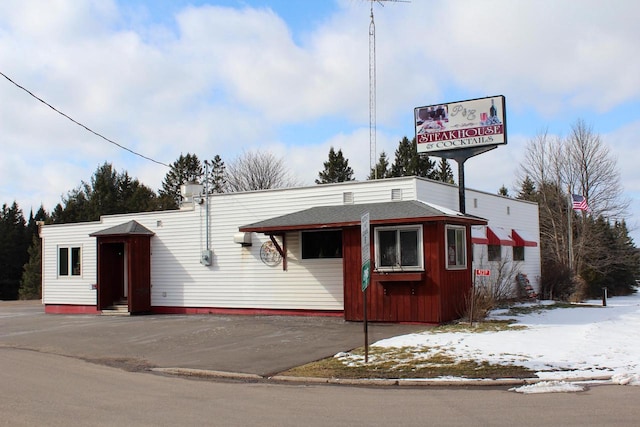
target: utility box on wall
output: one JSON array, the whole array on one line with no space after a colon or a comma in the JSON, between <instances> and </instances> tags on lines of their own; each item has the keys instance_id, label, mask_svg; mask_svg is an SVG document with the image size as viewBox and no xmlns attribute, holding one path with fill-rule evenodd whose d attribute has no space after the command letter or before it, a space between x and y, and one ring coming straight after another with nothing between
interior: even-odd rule
<instances>
[{"instance_id":1,"label":"utility box on wall","mask_svg":"<svg viewBox=\"0 0 640 427\"><path fill-rule=\"evenodd\" d=\"M234 243L240 244L241 246L246 247L251 246L252 244L252 239L251 232L239 232L234 235Z\"/></svg>"},{"instance_id":2,"label":"utility box on wall","mask_svg":"<svg viewBox=\"0 0 640 427\"><path fill-rule=\"evenodd\" d=\"M212 251L210 250L204 250L201 252L201 256L200 263L203 265L208 266L212 265Z\"/></svg>"}]
</instances>

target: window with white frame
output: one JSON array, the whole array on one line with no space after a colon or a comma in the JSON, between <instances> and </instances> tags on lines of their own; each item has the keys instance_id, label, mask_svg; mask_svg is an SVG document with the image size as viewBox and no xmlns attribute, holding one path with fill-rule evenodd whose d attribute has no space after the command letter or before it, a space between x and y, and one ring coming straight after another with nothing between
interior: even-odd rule
<instances>
[{"instance_id":1,"label":"window with white frame","mask_svg":"<svg viewBox=\"0 0 640 427\"><path fill-rule=\"evenodd\" d=\"M449 269L464 269L467 267L466 244L466 227L462 226L447 225L445 228L446 230L446 267Z\"/></svg>"},{"instance_id":2,"label":"window with white frame","mask_svg":"<svg viewBox=\"0 0 640 427\"><path fill-rule=\"evenodd\" d=\"M422 225L408 225L410 226L378 227L375 230L375 255L376 269L382 271L418 271L423 270L423 258Z\"/></svg>"},{"instance_id":3,"label":"window with white frame","mask_svg":"<svg viewBox=\"0 0 640 427\"><path fill-rule=\"evenodd\" d=\"M81 276L81 247L58 247L58 276Z\"/></svg>"}]
</instances>

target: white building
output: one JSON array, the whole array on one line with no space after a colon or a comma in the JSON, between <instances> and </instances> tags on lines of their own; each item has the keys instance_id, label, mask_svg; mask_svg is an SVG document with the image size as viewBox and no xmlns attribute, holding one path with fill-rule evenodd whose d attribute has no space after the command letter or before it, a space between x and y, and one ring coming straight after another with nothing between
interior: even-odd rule
<instances>
[{"instance_id":1,"label":"white building","mask_svg":"<svg viewBox=\"0 0 640 427\"><path fill-rule=\"evenodd\" d=\"M343 316L348 320L362 320L360 219L363 213L370 212L372 269L367 318L374 321L412 321L438 323L458 318L472 283L474 269L489 269L493 272L506 262L510 270L524 273L537 290L540 271L538 204L466 189L466 215L458 213L458 187L416 177L390 179L249 192L194 196L181 210L105 216L95 222L43 226L40 233L43 244L43 303L48 313L99 313L120 302L132 313L290 313Z\"/></svg>"}]
</instances>

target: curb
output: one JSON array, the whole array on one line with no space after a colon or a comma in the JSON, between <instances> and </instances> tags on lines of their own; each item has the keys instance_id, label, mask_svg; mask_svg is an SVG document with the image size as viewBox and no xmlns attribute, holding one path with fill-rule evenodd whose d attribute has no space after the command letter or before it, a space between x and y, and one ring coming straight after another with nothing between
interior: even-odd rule
<instances>
[{"instance_id":1,"label":"curb","mask_svg":"<svg viewBox=\"0 0 640 427\"><path fill-rule=\"evenodd\" d=\"M300 377L280 375L268 376L262 376L257 374L239 373L212 370L172 367L174 368L151 368L152 372L178 376L246 381L267 381L280 383L301 384L317 384L378 387L417 387L488 386L517 386L534 384L546 381L554 381L571 383L578 382L610 381L612 376L580 377L560 379L528 378L518 379L512 378L490 379L389 379L369 379L365 378L357 379L326 378L312 377Z\"/></svg>"},{"instance_id":2,"label":"curb","mask_svg":"<svg viewBox=\"0 0 640 427\"><path fill-rule=\"evenodd\" d=\"M226 379L258 381L264 380L264 377L256 374L236 373L221 371L186 368L152 368L150 371L170 375L191 377L210 378Z\"/></svg>"}]
</instances>

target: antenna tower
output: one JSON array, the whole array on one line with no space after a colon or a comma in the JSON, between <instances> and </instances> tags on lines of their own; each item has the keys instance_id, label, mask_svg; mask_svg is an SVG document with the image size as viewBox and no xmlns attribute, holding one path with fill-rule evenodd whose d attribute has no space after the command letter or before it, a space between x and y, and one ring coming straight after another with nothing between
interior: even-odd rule
<instances>
[{"instance_id":1,"label":"antenna tower","mask_svg":"<svg viewBox=\"0 0 640 427\"><path fill-rule=\"evenodd\" d=\"M376 139L376 50L375 31L374 12L373 14L374 2L384 6L383 2L401 2L408 3L408 0L370 0L370 15L369 38L369 125L370 159L370 170L372 170L374 179L377 179L377 169L376 164L377 160Z\"/></svg>"}]
</instances>

